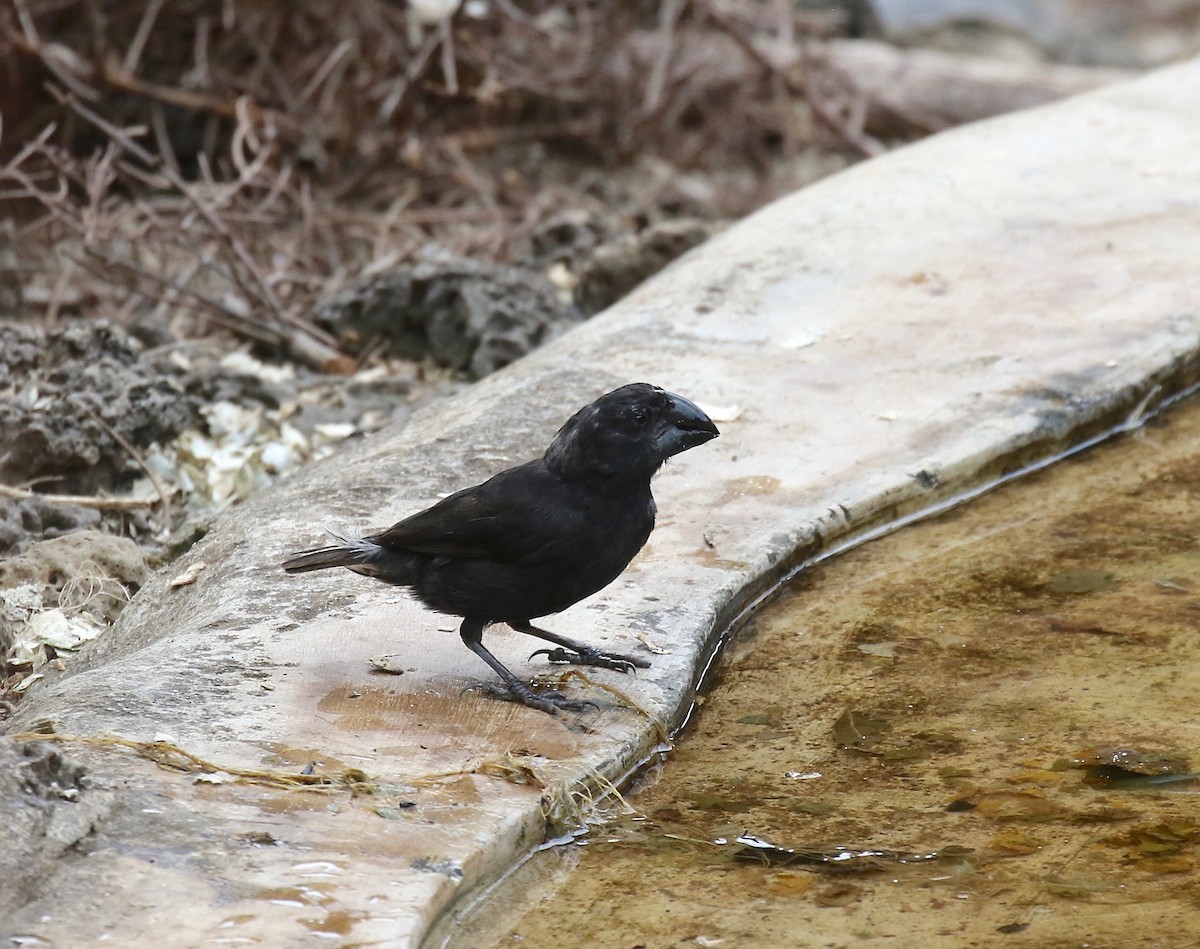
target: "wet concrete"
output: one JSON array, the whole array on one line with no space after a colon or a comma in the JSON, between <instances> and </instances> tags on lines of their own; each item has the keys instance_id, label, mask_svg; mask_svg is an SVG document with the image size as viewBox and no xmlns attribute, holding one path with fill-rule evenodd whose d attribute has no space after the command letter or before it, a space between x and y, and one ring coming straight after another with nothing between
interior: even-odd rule
<instances>
[{"instance_id":1,"label":"wet concrete","mask_svg":"<svg viewBox=\"0 0 1200 949\"><path fill-rule=\"evenodd\" d=\"M1200 508L1200 401L1194 398L1139 432L805 571L737 632L676 750L639 780L644 788L574 843L543 852L502 883L475 914L442 929L451 946L672 945L815 947L938 944L970 945L1183 947L1195 945L1200 851L1198 720L1200 705ZM775 847L738 843L747 833Z\"/></svg>"},{"instance_id":2,"label":"wet concrete","mask_svg":"<svg viewBox=\"0 0 1200 949\"><path fill-rule=\"evenodd\" d=\"M319 926L332 942L416 945L435 917L498 876L534 844L579 818L599 789L644 758L685 706L722 626L807 554L1079 441L1196 379L1200 319L1194 282L1200 203L1200 100L1181 92L1200 84L1200 64L1190 64L1073 101L955 131L854 168L767 208L687 255L612 309L461 395L416 414L406 427L382 431L226 514L176 565L147 582L111 630L62 674L35 684L10 727L54 731L114 797L86 844L25 885L40 896L17 909L0 928L64 945L189 946L224 940L263 945L303 944ZM661 520L645 551L611 588L547 622L549 627L623 651L645 649L653 667L632 677L599 670L564 687L599 703L596 713L552 717L464 690L487 673L444 622L391 591L352 576L285 577L276 566L284 553L313 543L322 524L383 525L540 451L571 411L613 386L641 378L698 400L722 426L722 438L682 457L655 482ZM487 640L520 675L541 673L524 638L499 628ZM373 672L370 658L398 653L403 675ZM172 578L203 563L195 583L172 587ZM173 745L213 763L179 759Z\"/></svg>"}]
</instances>

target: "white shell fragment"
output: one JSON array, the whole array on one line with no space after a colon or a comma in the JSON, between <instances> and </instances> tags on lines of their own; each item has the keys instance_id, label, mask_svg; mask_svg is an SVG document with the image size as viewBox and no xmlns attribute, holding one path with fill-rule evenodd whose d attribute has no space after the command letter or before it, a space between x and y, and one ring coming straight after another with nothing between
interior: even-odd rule
<instances>
[{"instance_id":1,"label":"white shell fragment","mask_svg":"<svg viewBox=\"0 0 1200 949\"><path fill-rule=\"evenodd\" d=\"M170 583L171 588L176 588L188 585L194 583L202 572L207 569L208 563L201 561L197 561L192 564L185 570L173 578Z\"/></svg>"}]
</instances>

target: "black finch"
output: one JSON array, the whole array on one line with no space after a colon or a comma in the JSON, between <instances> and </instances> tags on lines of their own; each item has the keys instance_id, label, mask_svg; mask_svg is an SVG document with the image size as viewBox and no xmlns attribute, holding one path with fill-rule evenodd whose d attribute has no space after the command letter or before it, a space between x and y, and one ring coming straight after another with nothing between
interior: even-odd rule
<instances>
[{"instance_id":1,"label":"black finch","mask_svg":"<svg viewBox=\"0 0 1200 949\"><path fill-rule=\"evenodd\" d=\"M336 544L294 554L281 565L290 574L340 567L398 586L407 587L430 609L464 618L459 631L462 641L502 678L508 697L542 711L579 710L589 705L555 692L536 692L503 665L482 643L483 630L496 621L555 645L553 650L539 650L551 660L627 671L650 664L643 658L606 652L530 624L533 619L559 612L612 583L644 545L654 527L656 508L649 482L667 458L718 437L718 429L703 411L687 399L643 382L619 387L579 410L563 425L541 458L506 470L479 485L464 489L376 534L361 538L332 531Z\"/></svg>"}]
</instances>

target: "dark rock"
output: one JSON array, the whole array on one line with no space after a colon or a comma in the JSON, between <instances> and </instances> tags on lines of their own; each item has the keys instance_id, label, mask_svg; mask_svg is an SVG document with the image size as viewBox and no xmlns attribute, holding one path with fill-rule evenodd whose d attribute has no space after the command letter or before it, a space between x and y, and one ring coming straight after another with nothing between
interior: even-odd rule
<instances>
[{"instance_id":1,"label":"dark rock","mask_svg":"<svg viewBox=\"0 0 1200 949\"><path fill-rule=\"evenodd\" d=\"M169 322L159 317L152 310L143 310L135 314L131 319L127 327L129 333L147 349L172 345L179 342L171 328Z\"/></svg>"},{"instance_id":2,"label":"dark rock","mask_svg":"<svg viewBox=\"0 0 1200 949\"><path fill-rule=\"evenodd\" d=\"M317 322L335 334L345 350L358 353L384 340L394 355L416 360L428 358L441 365L479 378L505 366L543 343L572 320L569 308L559 300L551 284L542 276L526 269L458 258L419 261L358 281L325 301L314 314Z\"/></svg>"},{"instance_id":3,"label":"dark rock","mask_svg":"<svg viewBox=\"0 0 1200 949\"><path fill-rule=\"evenodd\" d=\"M22 745L23 760L16 769L16 776L22 790L45 800L77 800L79 792L86 786L85 782L86 768L66 757L53 745L38 742Z\"/></svg>"},{"instance_id":4,"label":"dark rock","mask_svg":"<svg viewBox=\"0 0 1200 949\"><path fill-rule=\"evenodd\" d=\"M0 318L6 319L17 318L23 315L23 301L24 293L16 250L16 226L10 217L0 222Z\"/></svg>"},{"instance_id":5,"label":"dark rock","mask_svg":"<svg viewBox=\"0 0 1200 949\"><path fill-rule=\"evenodd\" d=\"M715 228L713 224L691 219L678 219L651 225L638 234L624 236L599 247L581 278L577 294L580 309L589 316L601 311L626 295L638 285L686 252L709 238Z\"/></svg>"},{"instance_id":6,"label":"dark rock","mask_svg":"<svg viewBox=\"0 0 1200 949\"><path fill-rule=\"evenodd\" d=\"M257 403L272 409L278 409L286 399L294 397L294 391L256 375L229 369L215 360L188 373L184 383L186 392L207 404L220 401L227 401L242 405Z\"/></svg>"},{"instance_id":7,"label":"dark rock","mask_svg":"<svg viewBox=\"0 0 1200 949\"><path fill-rule=\"evenodd\" d=\"M17 502L3 498L0 502L0 554L5 554L17 548L28 535L20 518Z\"/></svg>"},{"instance_id":8,"label":"dark rock","mask_svg":"<svg viewBox=\"0 0 1200 949\"><path fill-rule=\"evenodd\" d=\"M584 209L575 208L562 211L540 224L530 236L530 258L540 270L556 262L562 262L575 266L578 261L589 259L598 247L611 239L616 232L606 216Z\"/></svg>"},{"instance_id":9,"label":"dark rock","mask_svg":"<svg viewBox=\"0 0 1200 949\"><path fill-rule=\"evenodd\" d=\"M99 526L101 519L100 511L75 505L52 503L39 496L35 495L27 499L0 498L0 553L12 554L28 539L53 538L79 530Z\"/></svg>"}]
</instances>

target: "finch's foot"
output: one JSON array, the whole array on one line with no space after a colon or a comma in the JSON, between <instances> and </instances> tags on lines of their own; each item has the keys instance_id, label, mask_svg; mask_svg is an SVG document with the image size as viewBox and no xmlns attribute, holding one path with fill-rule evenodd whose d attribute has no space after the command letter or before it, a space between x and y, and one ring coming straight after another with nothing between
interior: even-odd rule
<instances>
[{"instance_id":1,"label":"finch's foot","mask_svg":"<svg viewBox=\"0 0 1200 949\"><path fill-rule=\"evenodd\" d=\"M535 691L520 681L510 685L499 685L492 683L480 683L480 687L491 696L507 701L517 702L552 715L560 711L582 712L589 710L599 710L599 706L594 701L571 699L558 690Z\"/></svg>"},{"instance_id":2,"label":"finch's foot","mask_svg":"<svg viewBox=\"0 0 1200 949\"><path fill-rule=\"evenodd\" d=\"M650 668L650 662L640 657L605 652L589 646L582 646L572 650L564 648L536 650L530 657L545 655L548 661L554 663L566 663L610 669L630 674L637 668Z\"/></svg>"}]
</instances>

